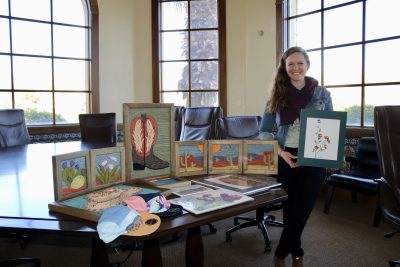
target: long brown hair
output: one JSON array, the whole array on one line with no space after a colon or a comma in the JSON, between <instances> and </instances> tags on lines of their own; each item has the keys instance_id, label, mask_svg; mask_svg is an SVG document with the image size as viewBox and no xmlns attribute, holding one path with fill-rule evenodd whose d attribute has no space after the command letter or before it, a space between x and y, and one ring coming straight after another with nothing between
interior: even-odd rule
<instances>
[{"instance_id":1,"label":"long brown hair","mask_svg":"<svg viewBox=\"0 0 400 267\"><path fill-rule=\"evenodd\" d=\"M297 52L302 53L309 67L310 65L310 61L307 52L303 48L299 47L291 47L284 52L281 57L275 76L271 92L270 98L267 104L268 110L266 110L270 113L274 113L282 110L286 106L287 102L287 91L285 85L290 79L286 71L286 61L289 56Z\"/></svg>"}]
</instances>

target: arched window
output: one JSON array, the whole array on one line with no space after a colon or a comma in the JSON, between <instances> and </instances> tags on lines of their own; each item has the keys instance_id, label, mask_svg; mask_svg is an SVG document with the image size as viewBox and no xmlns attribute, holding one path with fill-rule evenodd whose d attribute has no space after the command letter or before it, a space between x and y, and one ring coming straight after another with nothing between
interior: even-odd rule
<instances>
[{"instance_id":1,"label":"arched window","mask_svg":"<svg viewBox=\"0 0 400 267\"><path fill-rule=\"evenodd\" d=\"M21 108L25 110L26 121L28 125L47 125L47 126L78 123L78 113L90 113L93 107L99 104L93 102L93 95L97 95L98 66L92 64L97 61L97 2L81 0L0 0L0 53L0 108ZM92 29L94 22L96 27Z\"/></svg>"}]
</instances>

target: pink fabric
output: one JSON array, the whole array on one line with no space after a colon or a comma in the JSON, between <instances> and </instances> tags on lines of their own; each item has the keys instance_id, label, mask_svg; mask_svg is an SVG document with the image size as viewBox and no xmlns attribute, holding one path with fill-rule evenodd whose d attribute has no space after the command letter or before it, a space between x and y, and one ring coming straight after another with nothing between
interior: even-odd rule
<instances>
[{"instance_id":1,"label":"pink fabric","mask_svg":"<svg viewBox=\"0 0 400 267\"><path fill-rule=\"evenodd\" d=\"M128 207L134 210L139 213L148 212L149 210L149 209L146 202L142 197L138 196L131 196L124 200Z\"/></svg>"}]
</instances>

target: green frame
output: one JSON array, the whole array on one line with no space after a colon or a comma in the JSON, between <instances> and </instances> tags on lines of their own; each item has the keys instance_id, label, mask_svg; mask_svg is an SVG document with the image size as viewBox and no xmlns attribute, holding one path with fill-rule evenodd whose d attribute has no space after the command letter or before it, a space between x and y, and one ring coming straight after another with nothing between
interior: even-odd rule
<instances>
[{"instance_id":1,"label":"green frame","mask_svg":"<svg viewBox=\"0 0 400 267\"><path fill-rule=\"evenodd\" d=\"M300 136L297 162L301 165L307 166L331 168L339 168L343 166L344 158L344 150L347 113L345 112L331 111L325 111L309 109L302 109L300 117L301 124L300 127Z\"/></svg>"}]
</instances>

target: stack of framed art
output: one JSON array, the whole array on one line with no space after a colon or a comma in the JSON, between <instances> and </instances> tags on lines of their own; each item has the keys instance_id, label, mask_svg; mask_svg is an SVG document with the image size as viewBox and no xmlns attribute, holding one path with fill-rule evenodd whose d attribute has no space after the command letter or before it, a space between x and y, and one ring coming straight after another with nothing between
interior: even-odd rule
<instances>
[{"instance_id":1,"label":"stack of framed art","mask_svg":"<svg viewBox=\"0 0 400 267\"><path fill-rule=\"evenodd\" d=\"M278 183L275 178L269 177L258 177L242 175L228 174L226 175L216 175L203 177L198 179L194 179L193 182L196 184L202 185L214 188L222 188L238 192L246 195L250 195L261 192L270 190L277 187L281 186L281 183Z\"/></svg>"}]
</instances>

